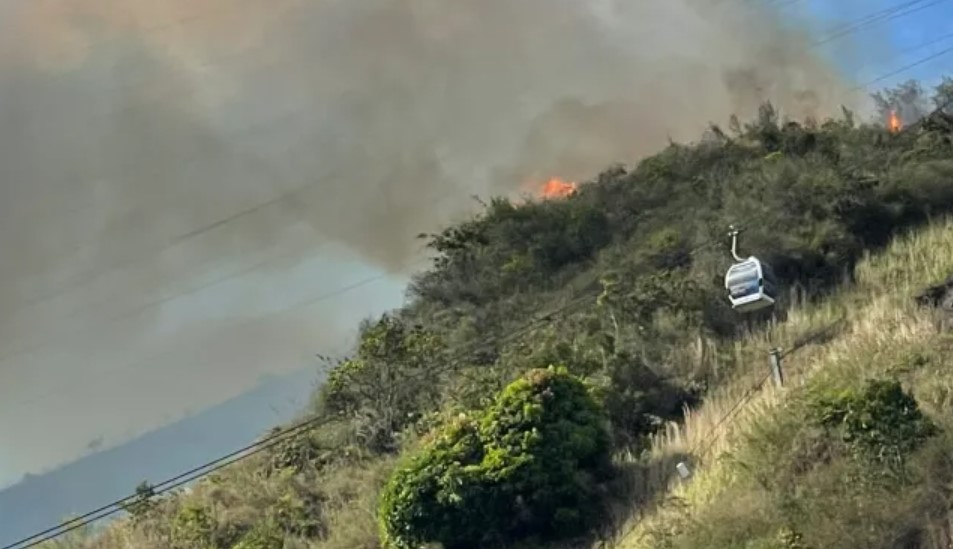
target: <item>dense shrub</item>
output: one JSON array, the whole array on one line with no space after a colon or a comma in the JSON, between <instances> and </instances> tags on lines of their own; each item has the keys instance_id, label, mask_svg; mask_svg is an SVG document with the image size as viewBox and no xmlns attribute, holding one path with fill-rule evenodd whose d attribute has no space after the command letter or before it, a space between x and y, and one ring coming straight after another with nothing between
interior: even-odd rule
<instances>
[{"instance_id":1,"label":"dense shrub","mask_svg":"<svg viewBox=\"0 0 953 549\"><path fill-rule=\"evenodd\" d=\"M558 286L562 281L558 275L565 267L587 263L613 240L613 228L605 212L594 204L572 197L565 200L532 202L525 204L516 204L504 198L493 199L482 214L470 221L448 228L437 234L420 236L428 238L428 247L438 253L433 270L419 276L411 286L411 293L417 298L447 306L460 305L485 306L499 299L511 296L518 292Z\"/></svg>"},{"instance_id":2,"label":"dense shrub","mask_svg":"<svg viewBox=\"0 0 953 549\"><path fill-rule=\"evenodd\" d=\"M814 404L815 417L820 424L835 431L842 441L861 457L894 469L903 465L908 455L937 432L937 428L920 410L914 397L903 390L899 382L894 380L869 380L861 390L849 389L830 395L820 396Z\"/></svg>"},{"instance_id":3,"label":"dense shrub","mask_svg":"<svg viewBox=\"0 0 953 549\"><path fill-rule=\"evenodd\" d=\"M357 437L368 449L380 452L395 450L395 435L414 422L417 411L434 409L439 401L437 379L448 372L444 361L443 346L437 336L418 325L410 326L398 317L385 315L376 322L366 326L362 332L357 355L338 364L331 370L318 398L318 408L320 413L353 421L357 430Z\"/></svg>"},{"instance_id":4,"label":"dense shrub","mask_svg":"<svg viewBox=\"0 0 953 549\"><path fill-rule=\"evenodd\" d=\"M381 497L380 516L382 536L388 547L409 548L425 542L440 542L448 549L472 548L535 537L543 539L566 537L581 533L594 518L597 507L597 487L609 471L609 443L601 409L584 384L562 368L534 369L507 387L488 408L471 417L460 417L432 435L422 450L394 472Z\"/></svg>"},{"instance_id":5,"label":"dense shrub","mask_svg":"<svg viewBox=\"0 0 953 549\"><path fill-rule=\"evenodd\" d=\"M171 545L176 549L216 549L216 542L217 524L210 510L206 507L195 505L186 505L181 508L172 520L171 539Z\"/></svg>"}]
</instances>

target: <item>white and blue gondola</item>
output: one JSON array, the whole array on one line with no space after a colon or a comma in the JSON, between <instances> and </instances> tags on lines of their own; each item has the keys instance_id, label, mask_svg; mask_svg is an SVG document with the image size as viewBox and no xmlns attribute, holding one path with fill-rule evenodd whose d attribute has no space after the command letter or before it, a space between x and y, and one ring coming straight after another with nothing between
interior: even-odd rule
<instances>
[{"instance_id":1,"label":"white and blue gondola","mask_svg":"<svg viewBox=\"0 0 953 549\"><path fill-rule=\"evenodd\" d=\"M777 283L775 275L769 265L752 256L736 263L729 268L725 277L725 285L732 308L739 312L746 313L770 307L775 304L777 297Z\"/></svg>"}]
</instances>

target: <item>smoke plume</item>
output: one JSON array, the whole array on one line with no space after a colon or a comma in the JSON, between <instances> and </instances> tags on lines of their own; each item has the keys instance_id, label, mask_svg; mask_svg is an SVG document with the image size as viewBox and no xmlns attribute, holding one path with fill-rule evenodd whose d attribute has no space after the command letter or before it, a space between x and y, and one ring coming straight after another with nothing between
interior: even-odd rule
<instances>
[{"instance_id":1,"label":"smoke plume","mask_svg":"<svg viewBox=\"0 0 953 549\"><path fill-rule=\"evenodd\" d=\"M859 100L836 71L810 49L810 33L785 27L771 10L754 1L678 0L519 0L165 0L13 0L0 9L0 289L1 399L102 363L144 360L151 384L166 375L188 378L188 398L170 394L140 406L127 422L155 423L161 413L227 397L270 368L266 356L243 357L233 341L264 333L305 354L323 331L350 329L356 302L341 300L332 313L277 336L275 328L228 328L223 322L273 312L278 303L293 304L302 287L329 290L328 264L346 256L394 274L405 274L421 245L413 236L438 228L473 208L471 194L515 193L554 176L582 180L614 162L632 163L668 141L696 139L707 124L751 115L762 100L771 99L786 115L823 117ZM190 341L220 361L204 370L182 367L185 355L162 355L188 346ZM258 266L244 285L213 298L202 287ZM128 386L78 392L69 402L76 411ZM2 447L31 447L16 438L25 432L6 425L0 431ZM68 444L80 449L99 429ZM172 303L164 302L188 290L194 293ZM89 415L105 422L109 414L99 410ZM205 333L221 324L225 331L213 336Z\"/></svg>"}]
</instances>

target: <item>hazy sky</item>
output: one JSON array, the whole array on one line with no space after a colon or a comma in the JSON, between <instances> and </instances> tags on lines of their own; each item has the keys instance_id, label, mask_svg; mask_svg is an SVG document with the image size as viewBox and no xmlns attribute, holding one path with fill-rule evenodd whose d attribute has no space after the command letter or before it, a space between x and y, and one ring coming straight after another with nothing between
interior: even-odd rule
<instances>
[{"instance_id":1,"label":"hazy sky","mask_svg":"<svg viewBox=\"0 0 953 549\"><path fill-rule=\"evenodd\" d=\"M953 43L953 39L900 56L897 52L951 31L950 6L944 3L812 49L810 43L835 25L900 2L781 0L766 8L756 0L602 0L582 3L571 0L165 0L4 0L0 5L0 402L0 485L75 458L98 436L110 445L246 390L264 373L292 371L313 362L313 354L341 348L361 317L400 305L408 262L419 257L418 232L434 230L472 209L471 194L520 192L549 177L585 178L614 161L632 162L673 139L694 139L708 122L750 113L767 97L793 115L825 115L864 99L849 88ZM947 57L886 81L935 75ZM323 300L312 301L369 277L386 277Z\"/></svg>"}]
</instances>

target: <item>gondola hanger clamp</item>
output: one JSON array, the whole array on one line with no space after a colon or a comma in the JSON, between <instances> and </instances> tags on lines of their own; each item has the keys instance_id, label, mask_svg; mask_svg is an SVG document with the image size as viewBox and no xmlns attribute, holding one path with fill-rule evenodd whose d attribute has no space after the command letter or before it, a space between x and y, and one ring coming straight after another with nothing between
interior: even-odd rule
<instances>
[{"instance_id":1,"label":"gondola hanger clamp","mask_svg":"<svg viewBox=\"0 0 953 549\"><path fill-rule=\"evenodd\" d=\"M735 262L728 270L725 276L725 288L728 293L728 297L733 309L741 313L746 313L771 307L776 303L778 286L773 270L769 265L754 256L744 258L739 255L737 249L738 236L741 232L732 224L729 234L732 240L731 253Z\"/></svg>"}]
</instances>

